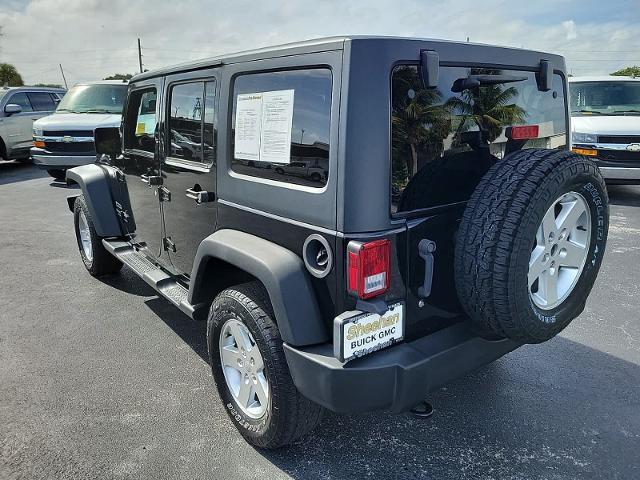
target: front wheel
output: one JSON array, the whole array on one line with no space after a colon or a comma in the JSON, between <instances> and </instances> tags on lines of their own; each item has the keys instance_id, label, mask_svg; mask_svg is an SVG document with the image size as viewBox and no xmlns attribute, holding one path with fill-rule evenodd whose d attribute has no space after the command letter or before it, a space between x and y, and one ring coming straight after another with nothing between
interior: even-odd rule
<instances>
[{"instance_id":1,"label":"front wheel","mask_svg":"<svg viewBox=\"0 0 640 480\"><path fill-rule=\"evenodd\" d=\"M263 286L256 281L225 290L216 297L211 308L207 328L208 347L214 380L225 409L239 431L248 442L261 448L277 448L291 443L312 430L320 421L322 408L301 395L293 383L285 357L278 328L274 321L268 296Z\"/></svg>"},{"instance_id":2,"label":"front wheel","mask_svg":"<svg viewBox=\"0 0 640 480\"><path fill-rule=\"evenodd\" d=\"M93 219L85 201L84 196L80 195L75 201L74 206L74 223L77 242L82 260L86 268L92 276L99 276L119 271L123 264L106 250L102 243L102 238L98 236L95 230Z\"/></svg>"}]
</instances>

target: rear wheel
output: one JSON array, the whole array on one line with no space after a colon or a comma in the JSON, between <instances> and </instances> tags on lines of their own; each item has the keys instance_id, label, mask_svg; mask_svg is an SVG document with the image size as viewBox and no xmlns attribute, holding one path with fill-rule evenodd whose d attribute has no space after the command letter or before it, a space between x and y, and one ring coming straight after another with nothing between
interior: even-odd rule
<instances>
[{"instance_id":1,"label":"rear wheel","mask_svg":"<svg viewBox=\"0 0 640 480\"><path fill-rule=\"evenodd\" d=\"M465 210L456 241L455 274L458 297L465 310L482 332L490 333L527 343L539 343L552 338L582 312L599 270L605 248L608 229L608 199L605 184L597 167L590 159L566 151L550 150L524 150L508 156L493 166L478 185Z\"/></svg>"},{"instance_id":2,"label":"rear wheel","mask_svg":"<svg viewBox=\"0 0 640 480\"><path fill-rule=\"evenodd\" d=\"M92 276L99 276L119 271L122 267L122 263L105 249L102 243L102 238L97 235L95 229L92 217L84 198L81 194L75 201L74 206L74 223L77 242L81 257L86 268Z\"/></svg>"},{"instance_id":3,"label":"rear wheel","mask_svg":"<svg viewBox=\"0 0 640 480\"><path fill-rule=\"evenodd\" d=\"M226 289L216 297L210 311L207 330L208 347L214 380L226 411L244 438L253 445L264 448L277 448L291 443L312 430L320 421L322 408L301 395L293 383L284 354L281 337L275 323L267 293L261 283L253 282Z\"/></svg>"},{"instance_id":4,"label":"rear wheel","mask_svg":"<svg viewBox=\"0 0 640 480\"><path fill-rule=\"evenodd\" d=\"M64 169L47 169L47 173L53 178L57 180L64 180L66 176L66 170Z\"/></svg>"}]
</instances>

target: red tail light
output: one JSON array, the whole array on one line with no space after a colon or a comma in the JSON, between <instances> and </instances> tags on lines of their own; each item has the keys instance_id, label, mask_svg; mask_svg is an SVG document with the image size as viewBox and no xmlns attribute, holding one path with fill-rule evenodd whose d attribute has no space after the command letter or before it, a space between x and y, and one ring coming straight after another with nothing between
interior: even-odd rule
<instances>
[{"instance_id":1,"label":"red tail light","mask_svg":"<svg viewBox=\"0 0 640 480\"><path fill-rule=\"evenodd\" d=\"M353 241L349 242L347 249L348 253L347 265L348 287L349 293L364 299L375 297L387 291L390 286L390 241L385 239L365 243Z\"/></svg>"},{"instance_id":2,"label":"red tail light","mask_svg":"<svg viewBox=\"0 0 640 480\"><path fill-rule=\"evenodd\" d=\"M507 137L513 140L518 140L533 139L538 138L539 134L539 125L525 125L523 126L514 126L509 128L507 133Z\"/></svg>"}]
</instances>

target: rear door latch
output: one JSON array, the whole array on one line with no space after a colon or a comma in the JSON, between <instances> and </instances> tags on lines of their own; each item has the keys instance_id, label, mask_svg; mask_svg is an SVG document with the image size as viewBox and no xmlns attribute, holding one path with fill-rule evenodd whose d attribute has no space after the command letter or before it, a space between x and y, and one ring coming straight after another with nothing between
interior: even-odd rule
<instances>
[{"instance_id":1,"label":"rear door latch","mask_svg":"<svg viewBox=\"0 0 640 480\"><path fill-rule=\"evenodd\" d=\"M436 250L436 244L434 241L427 239L422 239L418 245L418 250L419 256L425 261L425 272L423 285L418 288L418 295L422 298L428 298L431 294L433 280L434 264L434 253Z\"/></svg>"}]
</instances>

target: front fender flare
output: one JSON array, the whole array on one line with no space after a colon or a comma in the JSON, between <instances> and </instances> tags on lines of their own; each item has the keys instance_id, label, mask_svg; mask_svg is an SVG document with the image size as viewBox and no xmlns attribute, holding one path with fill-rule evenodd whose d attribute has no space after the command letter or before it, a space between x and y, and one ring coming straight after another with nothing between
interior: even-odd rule
<instances>
[{"instance_id":1,"label":"front fender flare","mask_svg":"<svg viewBox=\"0 0 640 480\"><path fill-rule=\"evenodd\" d=\"M326 325L322 319L308 274L302 260L288 249L256 236L235 230L222 229L209 236L200 243L193 265L189 295L189 301L193 304L200 302L209 295L206 276L208 262L219 259L246 272L261 281L268 292L282 340L288 344L296 346L312 345L329 341Z\"/></svg>"},{"instance_id":2,"label":"front fender flare","mask_svg":"<svg viewBox=\"0 0 640 480\"><path fill-rule=\"evenodd\" d=\"M124 235L114 209L114 204L112 194L109 185L108 173L104 169L109 167L94 164L90 164L77 167L67 170L66 175L67 180L76 183L81 187L87 206L92 217L97 235L101 237L119 237ZM71 209L72 203L68 200Z\"/></svg>"}]
</instances>

